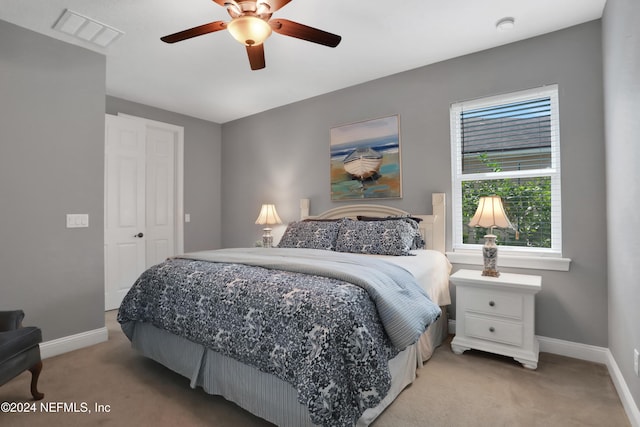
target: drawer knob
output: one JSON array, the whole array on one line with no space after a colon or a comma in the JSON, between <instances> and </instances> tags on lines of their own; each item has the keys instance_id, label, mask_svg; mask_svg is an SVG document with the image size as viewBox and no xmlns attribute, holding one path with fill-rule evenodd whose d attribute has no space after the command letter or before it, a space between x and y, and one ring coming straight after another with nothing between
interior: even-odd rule
<instances>
[{"instance_id":1,"label":"drawer knob","mask_svg":"<svg viewBox=\"0 0 640 427\"><path fill-rule=\"evenodd\" d=\"M489 304L489 306L493 307L495 306L495 302L494 301L490 301Z\"/></svg>"},{"instance_id":2,"label":"drawer knob","mask_svg":"<svg viewBox=\"0 0 640 427\"><path fill-rule=\"evenodd\" d=\"M490 327L489 330L489 331L493 333L494 331L495 333L495 328L494 327Z\"/></svg>"}]
</instances>

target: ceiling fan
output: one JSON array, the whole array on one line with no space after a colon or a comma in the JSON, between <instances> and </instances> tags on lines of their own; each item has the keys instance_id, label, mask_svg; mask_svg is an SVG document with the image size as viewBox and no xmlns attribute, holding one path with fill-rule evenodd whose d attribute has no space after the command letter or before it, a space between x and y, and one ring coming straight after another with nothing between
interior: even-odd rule
<instances>
[{"instance_id":1,"label":"ceiling fan","mask_svg":"<svg viewBox=\"0 0 640 427\"><path fill-rule=\"evenodd\" d=\"M331 47L335 47L341 42L341 36L330 33L285 19L271 19L273 13L288 4L292 0L212 0L216 3L226 8L232 19L227 23L223 21L216 21L162 37L161 40L167 43L173 43L214 32L227 29L236 40L245 45L252 71L265 68L265 62L263 42L271 35L272 31L287 36L293 37Z\"/></svg>"}]
</instances>

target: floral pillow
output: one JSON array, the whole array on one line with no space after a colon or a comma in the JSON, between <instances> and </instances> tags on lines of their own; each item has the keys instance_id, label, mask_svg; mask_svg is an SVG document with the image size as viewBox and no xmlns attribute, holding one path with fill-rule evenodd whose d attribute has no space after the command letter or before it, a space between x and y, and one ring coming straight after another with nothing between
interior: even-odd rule
<instances>
[{"instance_id":1,"label":"floral pillow","mask_svg":"<svg viewBox=\"0 0 640 427\"><path fill-rule=\"evenodd\" d=\"M299 248L314 249L335 250L336 241L340 225L340 221L304 220L290 223L278 245L279 248Z\"/></svg>"},{"instance_id":2,"label":"floral pillow","mask_svg":"<svg viewBox=\"0 0 640 427\"><path fill-rule=\"evenodd\" d=\"M409 222L394 220L356 221L347 219L341 223L336 244L336 251L354 253L401 256L402 255L410 255L410 251L414 245L414 241L418 232Z\"/></svg>"},{"instance_id":3,"label":"floral pillow","mask_svg":"<svg viewBox=\"0 0 640 427\"><path fill-rule=\"evenodd\" d=\"M379 221L394 220L405 221L410 224L415 231L414 240L411 249L425 249L425 243L422 235L420 231L418 223L422 221L422 218L409 216L397 216L379 217L357 216L357 219L361 221Z\"/></svg>"}]
</instances>

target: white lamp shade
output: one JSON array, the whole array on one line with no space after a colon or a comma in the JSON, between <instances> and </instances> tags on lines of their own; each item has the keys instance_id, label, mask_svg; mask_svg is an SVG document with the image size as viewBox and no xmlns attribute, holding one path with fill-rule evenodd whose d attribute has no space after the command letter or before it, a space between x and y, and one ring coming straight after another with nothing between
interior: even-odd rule
<instances>
[{"instance_id":1,"label":"white lamp shade","mask_svg":"<svg viewBox=\"0 0 640 427\"><path fill-rule=\"evenodd\" d=\"M469 223L469 226L478 226L488 228L496 227L505 228L513 228L513 226L508 219L504 210L500 196L489 196L485 197L480 197L477 210Z\"/></svg>"},{"instance_id":2,"label":"white lamp shade","mask_svg":"<svg viewBox=\"0 0 640 427\"><path fill-rule=\"evenodd\" d=\"M227 24L227 29L237 41L247 46L254 46L262 44L271 34L272 30L269 24L264 20L254 16L242 16L235 18Z\"/></svg>"},{"instance_id":3,"label":"white lamp shade","mask_svg":"<svg viewBox=\"0 0 640 427\"><path fill-rule=\"evenodd\" d=\"M281 224L282 222L278 215L274 204L263 204L260 211L258 218L256 219L255 224Z\"/></svg>"}]
</instances>

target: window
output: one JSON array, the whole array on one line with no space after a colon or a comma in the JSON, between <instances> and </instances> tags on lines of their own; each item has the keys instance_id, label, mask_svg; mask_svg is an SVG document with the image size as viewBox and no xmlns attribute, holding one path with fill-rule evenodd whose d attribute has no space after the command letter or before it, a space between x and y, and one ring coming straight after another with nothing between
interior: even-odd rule
<instances>
[{"instance_id":1,"label":"window","mask_svg":"<svg viewBox=\"0 0 640 427\"><path fill-rule=\"evenodd\" d=\"M452 173L453 185L453 250L478 249L484 242L484 235L489 233L489 229L469 227L468 223L476 211L479 196L501 195L506 213L514 229L494 229L502 254L523 255L542 255L561 256L561 217L559 129L557 85L498 96L457 103L451 106Z\"/></svg>"}]
</instances>

